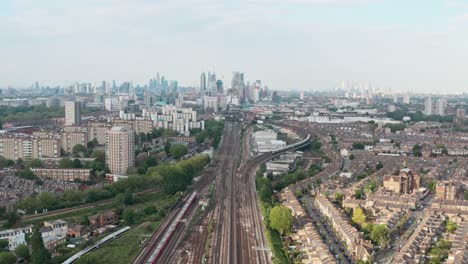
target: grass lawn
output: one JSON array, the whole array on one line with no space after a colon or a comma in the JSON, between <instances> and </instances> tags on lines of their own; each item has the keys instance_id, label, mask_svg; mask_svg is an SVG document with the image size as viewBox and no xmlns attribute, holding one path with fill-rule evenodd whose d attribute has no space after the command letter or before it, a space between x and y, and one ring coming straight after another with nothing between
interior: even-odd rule
<instances>
[{"instance_id":1,"label":"grass lawn","mask_svg":"<svg viewBox=\"0 0 468 264\"><path fill-rule=\"evenodd\" d=\"M140 241L152 235L164 218L162 218L156 213L149 215L139 214L138 223L124 235L105 245L93 252L86 255L88 259L97 260L101 263L124 264L131 263L132 260L137 254L140 249ZM145 206L150 205L156 206L158 212L162 210L166 211L178 201L179 196L169 196L161 192L157 193L146 194L140 198L140 202L129 207L141 212ZM85 257L82 262L78 261L77 263L87 263Z\"/></svg>"},{"instance_id":2,"label":"grass lawn","mask_svg":"<svg viewBox=\"0 0 468 264\"><path fill-rule=\"evenodd\" d=\"M147 222L133 228L121 237L105 245L99 249L89 254L90 259L99 259L101 263L124 264L131 263L132 259L136 256L140 248L139 243L140 239L143 238L142 235L149 235L156 229L160 222L156 222L152 223ZM80 264L80 260L76 263Z\"/></svg>"}]
</instances>

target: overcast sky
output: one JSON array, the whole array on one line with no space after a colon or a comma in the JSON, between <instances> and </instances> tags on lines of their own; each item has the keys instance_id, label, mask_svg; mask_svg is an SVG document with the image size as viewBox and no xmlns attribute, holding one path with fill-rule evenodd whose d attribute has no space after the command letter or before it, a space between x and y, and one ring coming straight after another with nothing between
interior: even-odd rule
<instances>
[{"instance_id":1,"label":"overcast sky","mask_svg":"<svg viewBox=\"0 0 468 264\"><path fill-rule=\"evenodd\" d=\"M45 85L63 84L86 81L97 83L103 80L132 80L136 83L145 83L159 71L170 79L177 79L181 85L198 85L201 71L215 70L229 84L233 71L243 71L248 80L260 80L273 89L323 90L333 88L342 80L371 81L381 86L403 91L460 92L468 90L468 1L454 0L186 0L0 0L0 85L29 86L36 80Z\"/></svg>"}]
</instances>

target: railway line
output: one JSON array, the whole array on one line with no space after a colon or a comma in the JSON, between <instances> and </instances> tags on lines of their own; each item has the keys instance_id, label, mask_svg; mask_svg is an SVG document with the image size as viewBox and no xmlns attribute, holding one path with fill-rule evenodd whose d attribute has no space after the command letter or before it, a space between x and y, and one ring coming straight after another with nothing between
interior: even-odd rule
<instances>
[{"instance_id":1,"label":"railway line","mask_svg":"<svg viewBox=\"0 0 468 264\"><path fill-rule=\"evenodd\" d=\"M178 248L182 241L187 230L188 225L184 223L178 224L172 232L171 229L172 224L178 219L178 213L182 210L187 198L178 203L158 229L146 243L132 263L170 263L175 261L175 258L178 252ZM217 164L215 168L207 167L199 178L199 181L195 182L187 192L188 194L195 192L199 193L198 198L202 197L207 191L209 186L220 172L221 173L226 164L224 161L230 159L226 159L230 154L233 148L235 139L233 137L235 133L228 124L224 132L223 140L219 149L219 153L215 157L215 164ZM160 243L165 243L163 250L159 254L157 258L152 259L151 257ZM188 224L191 220L196 206L192 206L186 213L185 218ZM166 241L161 242L169 232L171 234ZM194 199L194 205L198 200L199 199Z\"/></svg>"},{"instance_id":2,"label":"railway line","mask_svg":"<svg viewBox=\"0 0 468 264\"><path fill-rule=\"evenodd\" d=\"M113 204L115 201L114 197L113 198L107 199L93 203L85 204L67 208L50 211L44 213L40 213L31 215L26 215L22 216L21 220L22 222L29 221L39 220L45 218L56 216L76 211L93 208ZM159 192L162 190L158 188L152 188L146 190L135 193L133 194L138 195L154 192ZM1 220L0 224L2 224L6 222L5 220Z\"/></svg>"},{"instance_id":3,"label":"railway line","mask_svg":"<svg viewBox=\"0 0 468 264\"><path fill-rule=\"evenodd\" d=\"M309 142L310 136L305 130L298 133L305 138L299 142L285 147L285 148L253 158L250 157L248 140L252 131L248 129L244 138L243 147L245 152L240 160L237 158L240 153L238 140L233 141L234 145L232 154L226 157L225 166L222 166L225 173L218 174L218 182L217 189L218 205L215 210L215 218L217 221L217 226L212 246L212 254L208 262L225 264L238 263L270 263L271 257L266 239L255 187L255 177L256 169L263 163L277 156L286 151L301 147ZM233 123L233 131L237 134L237 124ZM234 164L241 165L237 167L233 166Z\"/></svg>"},{"instance_id":4,"label":"railway line","mask_svg":"<svg viewBox=\"0 0 468 264\"><path fill-rule=\"evenodd\" d=\"M248 140L253 129L250 127L246 130L243 142L241 142L241 124L236 122L226 122L222 141L214 159L215 167L206 169L201 178L191 188L188 193L198 192L200 198L207 190L209 185L214 181L216 188L214 200L216 205L213 210L209 212L200 224L192 227L192 231L187 237L188 225L177 223L173 232L170 231L178 214L183 209L185 201L179 203L145 245L133 263L178 263L183 259L181 263L203 263L205 259L209 263L223 264L240 263L271 263L271 255L265 235L262 217L257 200L257 195L255 187L255 177L256 169L263 163L290 149L298 148L308 143L310 136L303 133L298 133L304 140L280 150L252 158ZM155 253L157 247L165 237L169 237L160 253ZM193 207L186 212L185 219L190 222L194 213ZM208 237L208 226L210 222L214 223L211 241ZM151 255L159 255L157 260L151 259ZM210 242L208 252L206 248L207 242Z\"/></svg>"}]
</instances>

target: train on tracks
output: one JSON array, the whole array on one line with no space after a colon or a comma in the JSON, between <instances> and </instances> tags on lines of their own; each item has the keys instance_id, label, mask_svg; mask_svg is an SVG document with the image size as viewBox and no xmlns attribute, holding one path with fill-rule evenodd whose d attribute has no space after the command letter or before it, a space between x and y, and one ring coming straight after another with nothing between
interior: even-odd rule
<instances>
[{"instance_id":1,"label":"train on tracks","mask_svg":"<svg viewBox=\"0 0 468 264\"><path fill-rule=\"evenodd\" d=\"M104 244L109 242L115 239L116 238L121 236L129 230L130 230L130 226L127 226L117 231L110 234L100 240L94 244L85 248L74 255L62 263L63 264L70 264L75 262L86 254L98 248Z\"/></svg>"},{"instance_id":2,"label":"train on tracks","mask_svg":"<svg viewBox=\"0 0 468 264\"><path fill-rule=\"evenodd\" d=\"M148 264L153 264L157 262L161 256L162 253L171 239L175 232L178 228L180 224L195 201L197 196L197 192L195 190L187 199L179 212L174 220L166 231L157 245L153 250L151 254L145 263Z\"/></svg>"}]
</instances>

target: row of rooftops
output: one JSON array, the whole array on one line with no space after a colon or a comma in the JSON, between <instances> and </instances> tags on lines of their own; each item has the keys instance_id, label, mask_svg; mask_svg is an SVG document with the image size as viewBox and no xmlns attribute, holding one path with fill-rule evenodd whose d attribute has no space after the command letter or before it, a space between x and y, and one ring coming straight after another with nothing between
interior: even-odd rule
<instances>
[{"instance_id":1,"label":"row of rooftops","mask_svg":"<svg viewBox=\"0 0 468 264\"><path fill-rule=\"evenodd\" d=\"M460 223L455 233L455 236L452 242L452 247L451 247L447 261L447 264L468 263L468 221L466 220Z\"/></svg>"},{"instance_id":2,"label":"row of rooftops","mask_svg":"<svg viewBox=\"0 0 468 264\"><path fill-rule=\"evenodd\" d=\"M350 224L346 218L325 196L318 192L315 198L315 202L317 205L317 209L332 222L332 225L338 234L345 242L348 247L348 249L355 259L356 261L361 260L365 261L370 259L371 255L368 250L371 246L370 241L365 241L363 235L354 227Z\"/></svg>"},{"instance_id":3,"label":"row of rooftops","mask_svg":"<svg viewBox=\"0 0 468 264\"><path fill-rule=\"evenodd\" d=\"M413 233L410 237L406 242L394 259L395 263L420 263L420 261L426 254L431 245L433 237L438 236L441 232L443 228L445 217L440 215L435 214L433 215L426 215Z\"/></svg>"},{"instance_id":4,"label":"row of rooftops","mask_svg":"<svg viewBox=\"0 0 468 264\"><path fill-rule=\"evenodd\" d=\"M306 263L310 264L315 263L336 263L335 259L329 250L328 246L323 241L307 214L293 193L290 189L287 188L280 193L280 195L283 205L291 209L296 221L295 225L297 229L296 233L291 235L291 238L295 241L301 244L301 248L307 258L302 260L302 263Z\"/></svg>"}]
</instances>

